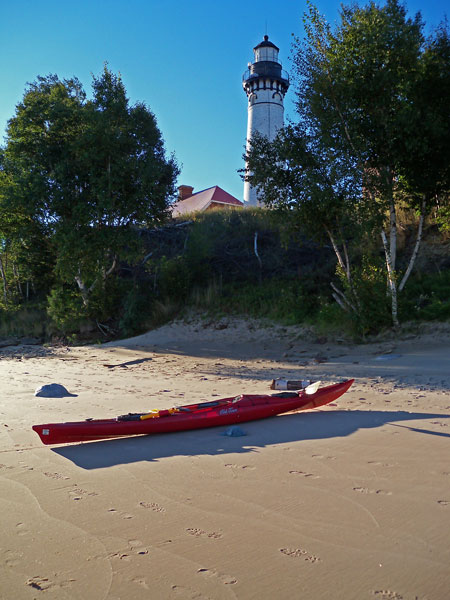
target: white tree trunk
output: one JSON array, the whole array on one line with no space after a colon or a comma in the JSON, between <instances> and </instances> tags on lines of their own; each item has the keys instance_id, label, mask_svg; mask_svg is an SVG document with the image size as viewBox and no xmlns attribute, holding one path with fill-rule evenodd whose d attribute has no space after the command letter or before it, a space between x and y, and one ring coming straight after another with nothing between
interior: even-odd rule
<instances>
[{"instance_id":1,"label":"white tree trunk","mask_svg":"<svg viewBox=\"0 0 450 600\"><path fill-rule=\"evenodd\" d=\"M98 277L95 279L89 288L87 288L81 276L81 270L79 269L77 274L74 278L80 290L81 296L82 296L83 304L87 307L89 303L89 297L92 291L95 287L97 285ZM107 271L103 270L102 276L103 282L113 272L117 265L117 259L118 258L114 257L112 264Z\"/></svg>"},{"instance_id":2,"label":"white tree trunk","mask_svg":"<svg viewBox=\"0 0 450 600\"><path fill-rule=\"evenodd\" d=\"M392 320L395 327L399 327L398 314L398 307L397 290L397 286L395 278L395 272L392 263L390 252L388 245L387 237L384 230L381 230L381 235L384 249L385 253L385 257L388 275L388 279L390 291L391 299L391 306Z\"/></svg>"},{"instance_id":3,"label":"white tree trunk","mask_svg":"<svg viewBox=\"0 0 450 600\"><path fill-rule=\"evenodd\" d=\"M390 240L390 257L391 265L394 272L396 269L397 245L397 228L396 209L394 201L391 196L390 205L390 230L389 234Z\"/></svg>"},{"instance_id":4,"label":"white tree trunk","mask_svg":"<svg viewBox=\"0 0 450 600\"><path fill-rule=\"evenodd\" d=\"M341 307L344 311L349 312L349 310L354 311L352 312L357 313L355 305L350 302L344 293L340 290L331 282L330 285L334 291L332 295L335 300Z\"/></svg>"},{"instance_id":5,"label":"white tree trunk","mask_svg":"<svg viewBox=\"0 0 450 600\"><path fill-rule=\"evenodd\" d=\"M80 290L81 296L82 296L83 304L87 307L89 303L89 294L92 289L92 285L88 290L85 285L80 275L76 275L75 280Z\"/></svg>"},{"instance_id":6,"label":"white tree trunk","mask_svg":"<svg viewBox=\"0 0 450 600\"><path fill-rule=\"evenodd\" d=\"M421 209L416 242L413 252L406 271L399 285L398 290L400 292L402 291L409 277L414 265L419 249L422 238L423 232L423 226L425 217L426 205L426 200L424 196L421 205Z\"/></svg>"},{"instance_id":7,"label":"white tree trunk","mask_svg":"<svg viewBox=\"0 0 450 600\"><path fill-rule=\"evenodd\" d=\"M335 241L334 237L329 229L325 228L328 235L337 258L340 265L344 272L345 271L347 275L347 278L350 282L350 274L348 262L347 261L347 266L345 263L342 257L342 255Z\"/></svg>"},{"instance_id":8,"label":"white tree trunk","mask_svg":"<svg viewBox=\"0 0 450 600\"><path fill-rule=\"evenodd\" d=\"M330 284L334 292L332 295L336 302L347 312L350 310L357 314L360 307L358 298L353 287L350 266L350 262L346 246L344 243L344 251L345 261L337 245L333 235L329 229L325 228L330 240L340 266L344 272L345 272L352 298L356 302L354 303L340 290L332 283Z\"/></svg>"}]
</instances>

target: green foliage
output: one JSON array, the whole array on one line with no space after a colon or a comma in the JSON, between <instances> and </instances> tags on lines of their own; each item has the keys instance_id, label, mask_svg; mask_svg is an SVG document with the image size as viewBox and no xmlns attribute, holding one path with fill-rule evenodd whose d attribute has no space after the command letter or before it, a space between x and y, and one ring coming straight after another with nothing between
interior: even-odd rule
<instances>
[{"instance_id":1,"label":"green foliage","mask_svg":"<svg viewBox=\"0 0 450 600\"><path fill-rule=\"evenodd\" d=\"M450 234L450 204L447 199L446 203L440 206L437 212L437 222L441 232L446 234Z\"/></svg>"},{"instance_id":2,"label":"green foliage","mask_svg":"<svg viewBox=\"0 0 450 600\"><path fill-rule=\"evenodd\" d=\"M0 152L0 270L2 294L0 296L0 307L11 309L24 302L34 302L44 295L52 280L54 259L53 249L51 244L44 234L42 227L31 219L20 206L12 210L8 198L8 193L15 185L11 176L4 169L4 157Z\"/></svg>"},{"instance_id":3,"label":"green foliage","mask_svg":"<svg viewBox=\"0 0 450 600\"><path fill-rule=\"evenodd\" d=\"M189 293L191 286L192 276L185 256L176 256L169 259L164 256L159 265L159 273L160 271L159 281L160 293L163 298L170 298L174 301L180 304L185 301Z\"/></svg>"},{"instance_id":4,"label":"green foliage","mask_svg":"<svg viewBox=\"0 0 450 600\"><path fill-rule=\"evenodd\" d=\"M288 214L291 223L307 225L310 234L323 241L327 236L335 251L338 263L347 280L346 284L356 303L371 302L371 297L363 292L371 279L364 268L358 275L350 263L351 247L368 238L380 240L380 232L387 232L388 241L384 246L393 324L397 325L397 290L395 278L397 249L396 224L399 205L414 209L420 206L422 218L450 189L450 158L448 141L450 133L450 36L446 25L441 25L428 40L424 37L421 15L408 19L406 8L397 0L387 0L383 7L372 1L363 6L354 4L341 7L341 17L332 28L311 2L305 20L306 39L295 40L293 55L295 71L297 122L281 130L273 142L255 134L246 157L247 169L245 179L258 188L264 203ZM364 317L359 327L366 329ZM357 292L365 297L357 300Z\"/></svg>"},{"instance_id":5,"label":"green foliage","mask_svg":"<svg viewBox=\"0 0 450 600\"><path fill-rule=\"evenodd\" d=\"M363 173L357 163L349 158L337 157L335 148L327 148L320 137L305 123L301 122L296 125L291 125L280 131L273 143L256 133L252 139L246 160L249 173L244 178L259 190L265 205L282 213L292 228L300 227L307 230L310 237L322 241L328 237L327 231L332 231L339 239L350 230L357 234L355 223L364 223L363 218L367 218L362 190Z\"/></svg>"},{"instance_id":6,"label":"green foliage","mask_svg":"<svg viewBox=\"0 0 450 600\"><path fill-rule=\"evenodd\" d=\"M58 285L51 290L48 299L48 303L47 312L58 329L67 334L78 332L84 322L86 322L86 316L81 298L73 286L65 285Z\"/></svg>"},{"instance_id":7,"label":"green foliage","mask_svg":"<svg viewBox=\"0 0 450 600\"><path fill-rule=\"evenodd\" d=\"M277 319L289 323L299 322L314 313L318 289L328 288L328 277L332 272L332 262L328 259L330 251L312 247L310 242L302 242L299 235L293 240L288 240L285 233L286 219L280 220L274 212L261 209L240 211L215 211L192 215L193 223L183 230L181 244L171 240L175 250L173 255L167 255L168 246L162 245L162 255L158 256L157 247L148 266L148 278L153 282L159 300L153 304L159 320L165 317L159 307L159 302L171 309L167 312L172 314L186 305L221 314L245 314ZM255 237L259 260L255 253Z\"/></svg>"},{"instance_id":8,"label":"green foliage","mask_svg":"<svg viewBox=\"0 0 450 600\"><path fill-rule=\"evenodd\" d=\"M343 311L339 305L324 298L320 298L317 307L317 312L309 322L314 325L318 334L336 334L349 333L355 336L355 328L354 321L349 314ZM356 331L356 336L360 335Z\"/></svg>"},{"instance_id":9,"label":"green foliage","mask_svg":"<svg viewBox=\"0 0 450 600\"><path fill-rule=\"evenodd\" d=\"M406 178L410 190L425 198L428 204L435 204L437 198L439 206L448 203L448 196L450 189L450 150L448 142L450 135L450 121L448 108L450 96L450 33L446 22L443 22L433 33L426 42L420 60L415 79L411 82L410 91L412 99L405 121L403 137L406 141L405 152L400 161L399 170Z\"/></svg>"},{"instance_id":10,"label":"green foliage","mask_svg":"<svg viewBox=\"0 0 450 600\"><path fill-rule=\"evenodd\" d=\"M52 331L51 324L46 314L46 312L37 306L30 303L27 307L8 307L8 311L0 309L0 338L6 338L15 336L26 337L31 337L45 339Z\"/></svg>"},{"instance_id":11,"label":"green foliage","mask_svg":"<svg viewBox=\"0 0 450 600\"><path fill-rule=\"evenodd\" d=\"M298 281L273 279L256 286L247 285L240 287L231 286L224 291L224 300L221 308L230 310L236 314L247 314L251 316L266 318L288 325L303 323L316 313L317 297Z\"/></svg>"},{"instance_id":12,"label":"green foliage","mask_svg":"<svg viewBox=\"0 0 450 600\"><path fill-rule=\"evenodd\" d=\"M303 283L299 280L283 279L277 279L265 280L260 284L248 282L240 285L232 284L221 285L216 281L211 282L207 287L193 290L189 300L195 308L204 310L213 315L246 315L250 317L269 319L287 325L299 324L314 318L317 311L317 289L313 294L307 282Z\"/></svg>"},{"instance_id":13,"label":"green foliage","mask_svg":"<svg viewBox=\"0 0 450 600\"><path fill-rule=\"evenodd\" d=\"M391 320L389 295L387 291L385 267L382 261L363 255L361 264L352 268L351 287L345 274L338 266L337 272L342 288L354 304L356 310L348 312L347 319L354 334L363 337L390 325Z\"/></svg>"},{"instance_id":14,"label":"green foliage","mask_svg":"<svg viewBox=\"0 0 450 600\"><path fill-rule=\"evenodd\" d=\"M434 320L443 321L450 320L450 271L444 271L434 274L425 274L419 273L412 277L404 301L401 306L402 315L405 320Z\"/></svg>"},{"instance_id":15,"label":"green foliage","mask_svg":"<svg viewBox=\"0 0 450 600\"><path fill-rule=\"evenodd\" d=\"M163 141L154 116L144 104L130 106L122 80L105 67L101 76L93 78L93 99L88 101L80 82L74 79L60 81L56 75L41 77L27 88L14 116L9 122L5 149L0 158L0 212L10 215L5 232L0 229L0 241L14 256L23 278L38 280L47 294L52 281L39 277L41 256L47 258L46 272L55 276L55 287L50 296L49 312L62 327L72 329L81 317L98 320L112 318L122 301L117 295L122 288L117 274L121 260L133 266L140 258L142 249L135 227L159 224L167 217L168 202L173 194L178 168L173 158L166 159ZM9 287L10 273L3 277ZM70 290L64 302L64 290ZM47 254L37 251L47 247ZM38 250L23 251L25 247Z\"/></svg>"},{"instance_id":16,"label":"green foliage","mask_svg":"<svg viewBox=\"0 0 450 600\"><path fill-rule=\"evenodd\" d=\"M57 283L51 290L47 299L48 313L57 327L65 334L77 332L86 325L87 327L101 323L105 324L106 331L110 331L109 323L117 324L123 311L124 300L127 296L128 284L127 280L113 277L104 281L92 291L89 304L86 306L75 285L70 283Z\"/></svg>"},{"instance_id":17,"label":"green foliage","mask_svg":"<svg viewBox=\"0 0 450 600\"><path fill-rule=\"evenodd\" d=\"M195 221L187 241L186 252L186 258L192 278L193 285L205 285L215 277L236 278L243 278L244 271L238 259L254 255L252 246L255 231L266 228L267 218L256 212L250 212L243 215L241 211L215 211L198 215ZM254 267L257 267L257 261L255 256L252 260ZM244 274L246 279L254 274L253 272Z\"/></svg>"},{"instance_id":18,"label":"green foliage","mask_svg":"<svg viewBox=\"0 0 450 600\"><path fill-rule=\"evenodd\" d=\"M0 152L0 305L27 323L28 316L16 308L48 296L48 314L66 336L74 335L86 322L112 333L129 335L174 316L186 304L226 313L242 313L292 323L312 321L323 327L345 325L361 337L389 323L386 269L378 259L381 228L391 231L386 257L392 261L391 293L396 283L396 214L399 207L430 212L437 205L437 222L443 232L449 232L450 148L450 35L444 23L426 40L420 15L410 18L398 0L388 0L381 6L371 1L364 5L342 6L340 19L332 28L311 3L305 19L306 40L295 40L294 51L297 121L282 130L273 142L256 135L249 150L247 179L262 192L269 210L218 212L192 215L193 225L180 229L164 244L164 228L154 229L166 219L178 169L173 157L167 158L154 115L143 103L130 106L122 80L106 68L93 80L90 100L76 78L61 81L55 74L40 78L28 87L8 126L6 145ZM448 273L429 277L417 274L401 294L401 318L448 318ZM340 288L355 308L349 314L333 303L329 283L336 275L329 248L335 251ZM149 232L145 248L143 227ZM329 246L320 250L312 241Z\"/></svg>"},{"instance_id":19,"label":"green foliage","mask_svg":"<svg viewBox=\"0 0 450 600\"><path fill-rule=\"evenodd\" d=\"M127 337L141 332L152 325L151 320L151 315L153 310L154 296L146 281L128 281L129 286L127 293L123 292L121 296L122 305L120 309L121 316L118 325L121 337Z\"/></svg>"}]
</instances>

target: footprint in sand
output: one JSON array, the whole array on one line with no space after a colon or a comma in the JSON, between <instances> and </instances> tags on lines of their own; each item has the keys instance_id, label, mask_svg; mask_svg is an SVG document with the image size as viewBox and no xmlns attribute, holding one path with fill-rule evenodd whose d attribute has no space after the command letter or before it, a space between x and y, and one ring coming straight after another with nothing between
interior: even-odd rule
<instances>
[{"instance_id":1,"label":"footprint in sand","mask_svg":"<svg viewBox=\"0 0 450 600\"><path fill-rule=\"evenodd\" d=\"M301 558L305 561L311 563L317 563L322 561L319 557L309 554L307 550L299 548L291 549L293 548L280 548L280 552L287 556L295 558Z\"/></svg>"},{"instance_id":2,"label":"footprint in sand","mask_svg":"<svg viewBox=\"0 0 450 600\"><path fill-rule=\"evenodd\" d=\"M448 500L440 500L438 501L437 501L439 505L444 506L450 506L450 501Z\"/></svg>"},{"instance_id":3,"label":"footprint in sand","mask_svg":"<svg viewBox=\"0 0 450 600\"><path fill-rule=\"evenodd\" d=\"M128 541L128 543L133 552L134 552L139 555L144 555L148 554L148 550L144 545L142 541L135 539L133 539Z\"/></svg>"},{"instance_id":4,"label":"footprint in sand","mask_svg":"<svg viewBox=\"0 0 450 600\"><path fill-rule=\"evenodd\" d=\"M249 465L240 465L229 463L223 465L228 468L239 469L245 469L254 470L256 467Z\"/></svg>"},{"instance_id":5,"label":"footprint in sand","mask_svg":"<svg viewBox=\"0 0 450 600\"><path fill-rule=\"evenodd\" d=\"M196 572L204 576L216 578L224 585L232 585L237 583L237 579L233 577L219 572L214 569L200 568Z\"/></svg>"},{"instance_id":6,"label":"footprint in sand","mask_svg":"<svg viewBox=\"0 0 450 600\"><path fill-rule=\"evenodd\" d=\"M144 508L150 509L156 512L162 513L166 512L166 509L158 504L153 502L148 502L143 501L139 502L139 505Z\"/></svg>"},{"instance_id":7,"label":"footprint in sand","mask_svg":"<svg viewBox=\"0 0 450 600\"><path fill-rule=\"evenodd\" d=\"M77 501L82 500L82 496L73 491L71 491L70 493L69 491L69 496L72 500Z\"/></svg>"},{"instance_id":8,"label":"footprint in sand","mask_svg":"<svg viewBox=\"0 0 450 600\"><path fill-rule=\"evenodd\" d=\"M109 560L117 558L117 559L127 561L125 562L129 562L131 559L131 558L128 553L122 552L115 552L107 555L107 559Z\"/></svg>"},{"instance_id":9,"label":"footprint in sand","mask_svg":"<svg viewBox=\"0 0 450 600\"><path fill-rule=\"evenodd\" d=\"M81 488L77 487L76 486L73 490L69 491L69 497L73 500L78 501L83 499L84 497L89 496L98 496L98 493L94 492L90 492Z\"/></svg>"},{"instance_id":10,"label":"footprint in sand","mask_svg":"<svg viewBox=\"0 0 450 600\"><path fill-rule=\"evenodd\" d=\"M144 588L144 589L149 590L150 588L147 582L144 578L136 577L138 578L132 578L128 580L132 582L133 583L135 583L139 585Z\"/></svg>"},{"instance_id":11,"label":"footprint in sand","mask_svg":"<svg viewBox=\"0 0 450 600\"><path fill-rule=\"evenodd\" d=\"M336 460L337 457L333 456L329 456L317 454L310 456L313 458L321 459L332 460Z\"/></svg>"},{"instance_id":12,"label":"footprint in sand","mask_svg":"<svg viewBox=\"0 0 450 600\"><path fill-rule=\"evenodd\" d=\"M9 550L5 552L6 557L4 562L6 566L11 567L17 567L21 562L22 556L23 558L23 553Z\"/></svg>"},{"instance_id":13,"label":"footprint in sand","mask_svg":"<svg viewBox=\"0 0 450 600\"><path fill-rule=\"evenodd\" d=\"M29 533L29 532L25 524L21 522L20 522L16 524L16 530L18 535L21 536L28 535Z\"/></svg>"},{"instance_id":14,"label":"footprint in sand","mask_svg":"<svg viewBox=\"0 0 450 600\"><path fill-rule=\"evenodd\" d=\"M125 519L131 519L135 516L128 513L119 512L117 509L113 508L110 509L109 508L107 512L108 512L112 514L116 514L122 518Z\"/></svg>"},{"instance_id":15,"label":"footprint in sand","mask_svg":"<svg viewBox=\"0 0 450 600\"><path fill-rule=\"evenodd\" d=\"M42 591L47 590L54 587L61 588L65 588L71 585L76 580L71 578L63 581L55 582L50 581L47 577L35 576L28 579L25 583L29 586L37 590Z\"/></svg>"},{"instance_id":16,"label":"footprint in sand","mask_svg":"<svg viewBox=\"0 0 450 600\"><path fill-rule=\"evenodd\" d=\"M52 585L48 578L38 576L34 576L26 581L26 585L27 585L37 590L43 591L51 587Z\"/></svg>"},{"instance_id":17,"label":"footprint in sand","mask_svg":"<svg viewBox=\"0 0 450 600\"><path fill-rule=\"evenodd\" d=\"M290 470L289 472L290 474L294 474L302 476L302 477L315 479L320 478L320 476L312 474L313 473L307 473L302 471L296 470Z\"/></svg>"},{"instance_id":18,"label":"footprint in sand","mask_svg":"<svg viewBox=\"0 0 450 600\"><path fill-rule=\"evenodd\" d=\"M59 473L44 472L44 475L47 477L58 480L63 479L63 480L67 480L70 478L67 476L65 476Z\"/></svg>"},{"instance_id":19,"label":"footprint in sand","mask_svg":"<svg viewBox=\"0 0 450 600\"><path fill-rule=\"evenodd\" d=\"M201 529L197 528L187 528L185 531L191 535L198 537L207 537L213 539L220 539L222 536L222 534L217 532L207 532Z\"/></svg>"},{"instance_id":20,"label":"footprint in sand","mask_svg":"<svg viewBox=\"0 0 450 600\"><path fill-rule=\"evenodd\" d=\"M399 594L396 592L389 590L375 590L372 592L374 596L376 596L377 600L403 600L403 596Z\"/></svg>"},{"instance_id":21,"label":"footprint in sand","mask_svg":"<svg viewBox=\"0 0 450 600\"><path fill-rule=\"evenodd\" d=\"M360 487L354 487L353 490L360 493L369 494L390 495L392 495L392 492L383 490L373 490L368 488Z\"/></svg>"}]
</instances>

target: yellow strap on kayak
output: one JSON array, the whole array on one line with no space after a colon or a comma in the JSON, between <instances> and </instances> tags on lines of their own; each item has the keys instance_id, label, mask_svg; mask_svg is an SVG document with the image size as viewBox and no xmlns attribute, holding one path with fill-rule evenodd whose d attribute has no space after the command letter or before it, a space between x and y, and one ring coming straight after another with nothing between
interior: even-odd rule
<instances>
[{"instance_id":1,"label":"yellow strap on kayak","mask_svg":"<svg viewBox=\"0 0 450 600\"><path fill-rule=\"evenodd\" d=\"M158 418L160 415L160 411L156 409L154 409L148 413L140 416L140 420L144 420L154 418Z\"/></svg>"},{"instance_id":2,"label":"yellow strap on kayak","mask_svg":"<svg viewBox=\"0 0 450 600\"><path fill-rule=\"evenodd\" d=\"M170 414L172 414L176 412L179 412L177 408L169 408L171 409L161 411L157 409L155 409L146 414L144 414L140 416L140 420L144 420L154 418L158 418L162 416L166 416Z\"/></svg>"}]
</instances>

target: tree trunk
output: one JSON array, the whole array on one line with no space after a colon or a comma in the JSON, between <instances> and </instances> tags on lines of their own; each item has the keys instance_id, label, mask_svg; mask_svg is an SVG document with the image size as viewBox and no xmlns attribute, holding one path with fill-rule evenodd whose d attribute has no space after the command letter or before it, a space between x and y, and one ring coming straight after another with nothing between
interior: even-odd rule
<instances>
[{"instance_id":1,"label":"tree trunk","mask_svg":"<svg viewBox=\"0 0 450 600\"><path fill-rule=\"evenodd\" d=\"M414 265L419 249L422 237L423 231L423 225L425 217L426 205L426 197L424 196L422 200L420 216L417 235L416 242L411 258L406 271L403 277L399 286L398 290L400 293L403 289L409 277Z\"/></svg>"},{"instance_id":2,"label":"tree trunk","mask_svg":"<svg viewBox=\"0 0 450 600\"><path fill-rule=\"evenodd\" d=\"M256 257L258 261L259 266L258 279L260 285L262 281L262 262L258 252L258 232L255 232L254 237L254 252Z\"/></svg>"},{"instance_id":3,"label":"tree trunk","mask_svg":"<svg viewBox=\"0 0 450 600\"><path fill-rule=\"evenodd\" d=\"M80 290L84 306L88 307L89 303L89 291L86 287L84 283L79 275L75 275L75 280Z\"/></svg>"},{"instance_id":4,"label":"tree trunk","mask_svg":"<svg viewBox=\"0 0 450 600\"><path fill-rule=\"evenodd\" d=\"M83 303L86 307L89 305L89 297L92 291L95 287L98 280L98 276L92 283L89 288L87 288L81 277L81 273L80 268L77 275L74 278L79 288L82 297ZM117 263L117 257L114 257L112 264L108 270L103 269L102 276L102 282L104 283L107 277L113 272L116 267Z\"/></svg>"},{"instance_id":5,"label":"tree trunk","mask_svg":"<svg viewBox=\"0 0 450 600\"><path fill-rule=\"evenodd\" d=\"M2 277L3 285L3 292L5 305L7 305L8 299L7 287L7 283L6 276L3 264L2 258L0 256L0 272Z\"/></svg>"},{"instance_id":6,"label":"tree trunk","mask_svg":"<svg viewBox=\"0 0 450 600\"><path fill-rule=\"evenodd\" d=\"M114 256L112 264L109 269L105 272L104 271L103 278L105 279L113 272L116 267L117 263L117 258L118 257Z\"/></svg>"},{"instance_id":7,"label":"tree trunk","mask_svg":"<svg viewBox=\"0 0 450 600\"><path fill-rule=\"evenodd\" d=\"M334 292L332 295L336 302L347 312L350 310L357 314L360 308L359 300L357 294L354 289L351 275L350 262L347 250L346 243L343 244L343 248L345 260L344 259L341 252L338 247L333 235L329 229L325 228L337 258L339 264L342 270L345 272L352 300L355 302L349 300L348 296L340 290L331 282L330 284Z\"/></svg>"},{"instance_id":8,"label":"tree trunk","mask_svg":"<svg viewBox=\"0 0 450 600\"><path fill-rule=\"evenodd\" d=\"M389 203L389 219L390 223L389 236L389 243L390 263L393 271L395 272L396 268L397 244L397 226L396 207L394 197L394 183L391 168L387 167L385 176L386 182L387 196Z\"/></svg>"},{"instance_id":9,"label":"tree trunk","mask_svg":"<svg viewBox=\"0 0 450 600\"><path fill-rule=\"evenodd\" d=\"M21 284L18 270L14 262L12 265L13 271L14 277L15 275L16 281L17 289L22 299L24 298L24 296Z\"/></svg>"},{"instance_id":10,"label":"tree trunk","mask_svg":"<svg viewBox=\"0 0 450 600\"><path fill-rule=\"evenodd\" d=\"M396 269L397 241L397 228L396 209L394 201L391 195L390 206L390 253L392 269L395 271Z\"/></svg>"},{"instance_id":11,"label":"tree trunk","mask_svg":"<svg viewBox=\"0 0 450 600\"><path fill-rule=\"evenodd\" d=\"M345 263L341 253L337 245L333 235L329 229L325 228L332 245L334 251L336 255L338 262L342 269L346 274L350 284L350 272L349 268L348 259L347 257L347 264Z\"/></svg>"},{"instance_id":12,"label":"tree trunk","mask_svg":"<svg viewBox=\"0 0 450 600\"><path fill-rule=\"evenodd\" d=\"M357 310L354 304L350 302L345 294L335 286L332 281L330 284L333 290L332 296L342 309L347 312L351 311L357 314Z\"/></svg>"},{"instance_id":13,"label":"tree trunk","mask_svg":"<svg viewBox=\"0 0 450 600\"><path fill-rule=\"evenodd\" d=\"M388 275L388 281L390 290L391 300L391 307L392 319L394 327L399 327L398 314L398 307L397 290L397 286L395 278L395 271L392 264L392 260L388 246L387 237L384 230L382 230L381 233L382 240L385 253L385 257Z\"/></svg>"}]
</instances>

